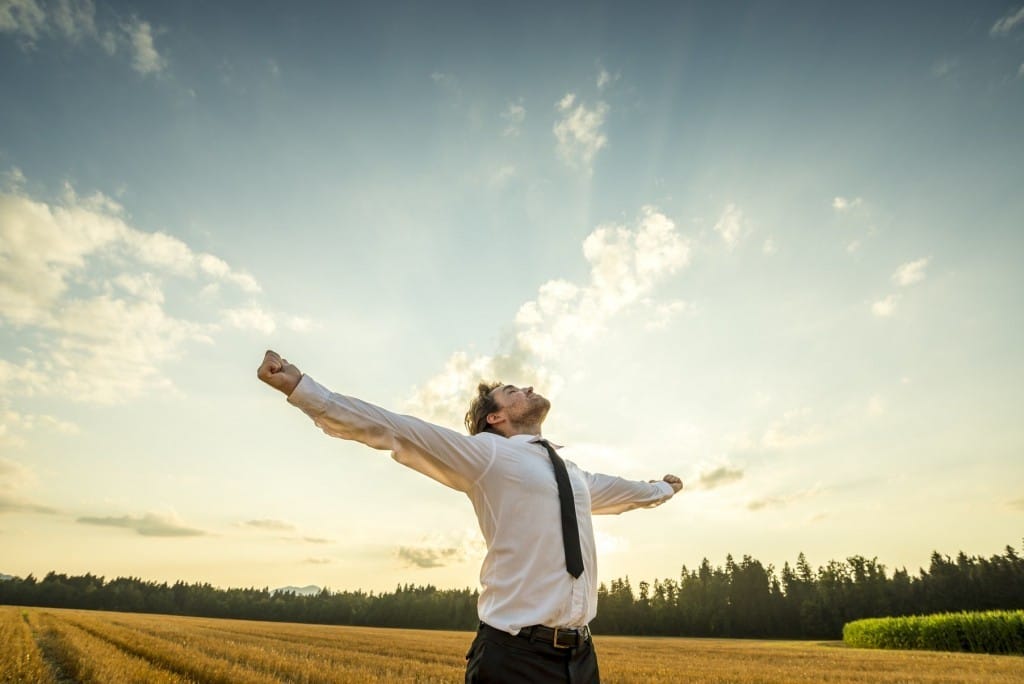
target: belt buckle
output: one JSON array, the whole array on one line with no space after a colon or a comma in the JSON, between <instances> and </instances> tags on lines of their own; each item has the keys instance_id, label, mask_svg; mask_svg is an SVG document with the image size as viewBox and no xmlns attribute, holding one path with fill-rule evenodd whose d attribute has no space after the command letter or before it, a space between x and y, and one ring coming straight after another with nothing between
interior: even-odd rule
<instances>
[{"instance_id":1,"label":"belt buckle","mask_svg":"<svg viewBox=\"0 0 1024 684\"><path fill-rule=\"evenodd\" d=\"M572 635L576 637L576 643L572 644L559 644L559 632L562 631L566 634L570 634L569 630L561 630L558 628L553 628L553 640L552 644L555 649L569 649L577 647L579 644L580 633L576 632Z\"/></svg>"}]
</instances>

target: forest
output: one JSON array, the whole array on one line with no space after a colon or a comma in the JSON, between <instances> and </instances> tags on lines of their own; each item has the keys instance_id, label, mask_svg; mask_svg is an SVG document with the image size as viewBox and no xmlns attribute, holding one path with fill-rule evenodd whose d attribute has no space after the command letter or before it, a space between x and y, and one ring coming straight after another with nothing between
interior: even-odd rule
<instances>
[{"instance_id":1,"label":"forest","mask_svg":"<svg viewBox=\"0 0 1024 684\"><path fill-rule=\"evenodd\" d=\"M899 568L890 574L876 559L854 556L813 569L801 553L792 567L787 561L780 571L747 555L738 561L728 555L723 566L713 566L706 558L697 569L682 568L679 577L632 583L628 576L600 584L598 614L591 627L599 634L718 637L839 639L844 623L861 618L928 614L953 611L1024 608L1024 560L1011 545L1002 553L987 558L960 553L953 557L932 553L929 565L915 574ZM325 624L467 630L476 629L476 589L443 589L430 585L399 585L392 592L336 591L325 589L312 597L255 588L217 588L207 583L159 583L132 577L106 578L90 574L75 576L50 572L40 580L32 575L0 580L0 604L55 607Z\"/></svg>"}]
</instances>

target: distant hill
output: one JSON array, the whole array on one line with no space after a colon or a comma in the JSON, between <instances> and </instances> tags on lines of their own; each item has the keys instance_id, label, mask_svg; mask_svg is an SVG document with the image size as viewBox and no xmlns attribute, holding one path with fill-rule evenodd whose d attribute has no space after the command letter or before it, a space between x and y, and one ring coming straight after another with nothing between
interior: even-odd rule
<instances>
[{"instance_id":1,"label":"distant hill","mask_svg":"<svg viewBox=\"0 0 1024 684\"><path fill-rule=\"evenodd\" d=\"M6 574L0 573L0 581L4 581L8 580L15 579L15 576L8 575Z\"/></svg>"},{"instance_id":2,"label":"distant hill","mask_svg":"<svg viewBox=\"0 0 1024 684\"><path fill-rule=\"evenodd\" d=\"M274 589L271 593L279 593L290 592L302 596L318 595L322 591L321 587L314 585L308 585L303 587L288 586Z\"/></svg>"}]
</instances>

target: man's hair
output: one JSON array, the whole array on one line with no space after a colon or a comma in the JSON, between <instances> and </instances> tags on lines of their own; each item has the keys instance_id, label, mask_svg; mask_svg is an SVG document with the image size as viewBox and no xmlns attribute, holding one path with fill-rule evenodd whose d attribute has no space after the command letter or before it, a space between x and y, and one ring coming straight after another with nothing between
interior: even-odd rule
<instances>
[{"instance_id":1,"label":"man's hair","mask_svg":"<svg viewBox=\"0 0 1024 684\"><path fill-rule=\"evenodd\" d=\"M493 390L501 386L502 382L479 382L477 389L477 394L472 400L468 411L465 416L465 425L470 435L475 435L481 432L496 432L487 422L487 416L500 409L492 394Z\"/></svg>"}]
</instances>

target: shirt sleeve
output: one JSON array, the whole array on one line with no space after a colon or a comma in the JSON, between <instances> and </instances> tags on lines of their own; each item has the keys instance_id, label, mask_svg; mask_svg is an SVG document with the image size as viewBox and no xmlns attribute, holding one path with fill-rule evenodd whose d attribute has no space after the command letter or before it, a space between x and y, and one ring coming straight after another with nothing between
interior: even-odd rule
<instances>
[{"instance_id":1,"label":"shirt sleeve","mask_svg":"<svg viewBox=\"0 0 1024 684\"><path fill-rule=\"evenodd\" d=\"M617 514L634 509L656 507L671 498L675 492L670 484L664 481L650 482L634 481L599 473L590 473L581 469L580 473L586 482L591 498L591 510L593 514Z\"/></svg>"},{"instance_id":2,"label":"shirt sleeve","mask_svg":"<svg viewBox=\"0 0 1024 684\"><path fill-rule=\"evenodd\" d=\"M471 437L411 416L398 414L355 398L331 392L305 374L287 400L312 418L314 423L330 436L357 441L375 449L390 450L396 461L458 491L467 492L487 470L494 458L494 442L483 437Z\"/></svg>"}]
</instances>

